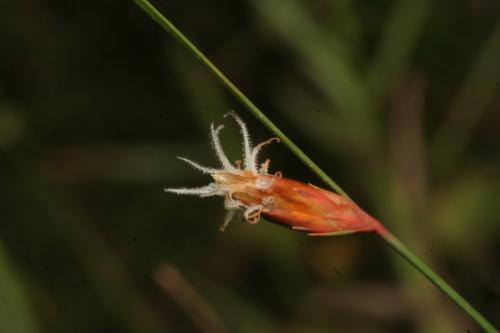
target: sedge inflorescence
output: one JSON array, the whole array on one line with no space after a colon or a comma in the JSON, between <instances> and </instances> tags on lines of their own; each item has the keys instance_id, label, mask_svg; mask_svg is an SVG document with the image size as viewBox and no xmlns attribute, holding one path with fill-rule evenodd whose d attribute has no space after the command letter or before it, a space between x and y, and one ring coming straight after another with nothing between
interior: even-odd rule
<instances>
[{"instance_id":1,"label":"sedge inflorescence","mask_svg":"<svg viewBox=\"0 0 500 333\"><path fill-rule=\"evenodd\" d=\"M224 127L223 125L215 126L211 123L210 134L211 142L220 164L220 168L212 168L203 166L198 163L187 158L178 156L177 158L185 162L196 169L212 176L214 181L205 186L194 188L165 188L164 191L181 195L193 195L201 197L220 196L224 197L224 206L228 211L223 223L220 228L222 232L240 211L247 222L256 224L260 219L261 211L273 203L273 196L265 196L265 190L270 188L277 177L282 176L279 172L274 175L269 175L268 171L270 160L268 159L259 164L258 155L264 146L274 141L279 142L279 138L273 138L253 146L245 123L235 112L230 112L223 117L231 116L239 126L242 137L243 153L243 159L232 164L225 153L220 142L219 133Z\"/></svg>"}]
</instances>

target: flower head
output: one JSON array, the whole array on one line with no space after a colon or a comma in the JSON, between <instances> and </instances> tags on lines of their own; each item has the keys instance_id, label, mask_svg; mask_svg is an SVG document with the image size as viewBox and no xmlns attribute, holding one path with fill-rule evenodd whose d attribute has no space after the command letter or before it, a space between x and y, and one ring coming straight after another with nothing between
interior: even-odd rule
<instances>
[{"instance_id":1,"label":"flower head","mask_svg":"<svg viewBox=\"0 0 500 333\"><path fill-rule=\"evenodd\" d=\"M278 223L288 225L294 229L307 232L311 235L324 235L341 234L364 231L379 231L381 224L366 213L348 198L339 195L319 188L315 186L282 177L280 172L273 174L268 174L269 158L259 165L258 158L259 153L264 146L275 141L280 142L276 137L253 146L250 139L246 125L233 111L229 115L234 118L238 125L243 139L243 160L232 164L227 157L222 148L219 137L219 133L223 128L222 124L216 127L211 124L211 140L217 157L221 164L221 168L213 168L205 167L184 157L177 157L181 160L204 173L211 175L213 182L205 186L196 188L165 188L166 192L182 195L194 195L202 197L217 196L224 196L224 206L228 211L224 221L220 228L223 231L237 213L241 212L246 221L253 224L258 222L262 214L271 220Z\"/></svg>"}]
</instances>

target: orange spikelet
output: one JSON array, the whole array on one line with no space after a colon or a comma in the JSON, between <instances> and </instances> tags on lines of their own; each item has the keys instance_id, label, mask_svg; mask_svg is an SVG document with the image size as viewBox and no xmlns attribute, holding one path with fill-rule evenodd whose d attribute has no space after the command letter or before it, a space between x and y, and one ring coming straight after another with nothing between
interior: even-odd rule
<instances>
[{"instance_id":1,"label":"orange spikelet","mask_svg":"<svg viewBox=\"0 0 500 333\"><path fill-rule=\"evenodd\" d=\"M207 168L185 158L179 158L197 169L212 176L214 182L206 186L198 188L169 188L164 191L179 194L204 196L225 196L224 202L228 213L224 222L221 226L221 230L225 229L236 213L242 212L245 220L252 224L257 223L262 215L272 221L312 235L337 235L358 232L381 232L385 229L379 222L365 212L350 199L312 185L281 177L281 172L273 175L268 174L269 159L258 167L257 156L263 146L279 139L274 138L252 147L246 126L242 120L234 113L229 113L239 124L243 138L244 156L242 170L240 160L233 166L224 153L217 133L224 127L211 127L212 141L217 155L222 165L222 169Z\"/></svg>"},{"instance_id":2,"label":"orange spikelet","mask_svg":"<svg viewBox=\"0 0 500 333\"><path fill-rule=\"evenodd\" d=\"M261 214L273 222L288 226L295 230L304 231L311 235L326 235L343 234L357 232L365 232L378 231L381 226L379 222L367 214L350 199L317 187L311 184L307 184L294 180L273 176L254 176L250 174L239 175L235 177L231 174L216 175L218 181L232 185L231 197L247 206L253 206L263 203L262 208L255 212L254 218ZM257 177L262 181L270 183L269 187L261 189L248 185L257 181Z\"/></svg>"}]
</instances>

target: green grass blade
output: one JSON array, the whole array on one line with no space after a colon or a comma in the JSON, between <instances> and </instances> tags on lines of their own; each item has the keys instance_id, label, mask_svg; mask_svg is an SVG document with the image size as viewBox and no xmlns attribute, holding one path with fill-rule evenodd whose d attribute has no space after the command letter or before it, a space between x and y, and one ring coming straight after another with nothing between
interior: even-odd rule
<instances>
[{"instance_id":1,"label":"green grass blade","mask_svg":"<svg viewBox=\"0 0 500 333\"><path fill-rule=\"evenodd\" d=\"M347 194L340 187L296 145L251 101L181 32L153 6L146 0L134 0L138 6L142 8L147 14L169 33L183 46L190 50L196 58L200 60L239 101L260 121L272 132L307 166L320 178L337 192L347 197ZM380 236L399 254L439 289L452 300L482 328L488 333L499 333L494 327L457 292L409 250L405 245L389 232L381 232Z\"/></svg>"},{"instance_id":2,"label":"green grass blade","mask_svg":"<svg viewBox=\"0 0 500 333\"><path fill-rule=\"evenodd\" d=\"M323 181L340 194L347 196L346 192L322 170L295 144L246 96L201 52L184 34L180 31L149 2L145 0L136 0L134 1L162 27L174 37L179 43L185 47L212 72L227 90L242 103L245 108L249 111L273 133L307 166Z\"/></svg>"}]
</instances>

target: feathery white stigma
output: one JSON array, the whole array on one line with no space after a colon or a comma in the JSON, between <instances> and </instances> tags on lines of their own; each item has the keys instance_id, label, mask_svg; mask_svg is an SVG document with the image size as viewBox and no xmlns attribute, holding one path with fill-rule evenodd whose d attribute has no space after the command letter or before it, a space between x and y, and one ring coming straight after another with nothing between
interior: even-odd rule
<instances>
[{"instance_id":1,"label":"feathery white stigma","mask_svg":"<svg viewBox=\"0 0 500 333\"><path fill-rule=\"evenodd\" d=\"M225 196L225 206L228 212L224 222L221 226L221 231L229 224L238 209L242 209L244 218L251 223L256 223L260 218L260 213L265 206L269 204L268 202L250 205L246 205L231 197L234 190L234 186L222 181L225 174L239 175L248 180L243 181L246 186L250 186L259 190L265 189L272 185L272 181L259 179L259 175L267 175L269 160L267 160L259 167L257 159L259 153L264 146L274 141L279 142L279 138L273 138L263 142L253 147L251 141L246 125L242 119L235 112L230 112L223 117L232 116L239 126L242 137L243 155L243 169L241 169L239 163L235 165L231 164L221 145L219 134L224 127L222 124L216 127L211 123L210 134L211 142L217 157L221 164L222 168L218 169L203 166L198 163L184 157L177 157L194 168L212 176L215 182L203 187L193 188L165 188L164 191L180 195L194 195L202 197L215 196ZM257 177L248 177L249 173Z\"/></svg>"}]
</instances>

